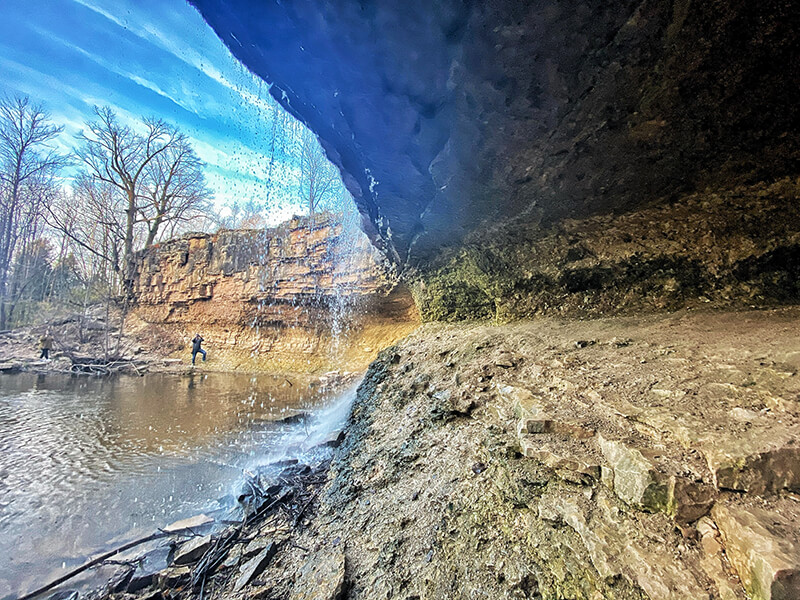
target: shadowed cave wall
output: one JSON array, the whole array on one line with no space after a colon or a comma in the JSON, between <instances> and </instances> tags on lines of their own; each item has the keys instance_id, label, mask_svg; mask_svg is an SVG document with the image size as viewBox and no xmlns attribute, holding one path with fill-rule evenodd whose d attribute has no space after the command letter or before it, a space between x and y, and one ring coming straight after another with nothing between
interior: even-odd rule
<instances>
[{"instance_id":1,"label":"shadowed cave wall","mask_svg":"<svg viewBox=\"0 0 800 600\"><path fill-rule=\"evenodd\" d=\"M508 318L551 312L603 313L679 307L697 300L739 304L797 301L796 289L777 298L770 290L798 273L794 236L800 229L792 207L798 195L797 83L800 79L800 9L790 0L748 1L539 2L313 1L192 0L239 60L270 84L273 96L317 133L330 159L339 166L373 240L414 282L415 296L425 319ZM604 288L619 278L642 286L640 292L654 301L608 295ZM684 251L698 246L750 248L712 265L705 255ZM664 244L661 224L687 220L699 227L684 229L685 238ZM742 213L763 221L744 243L738 236ZM614 246L602 233L633 226ZM597 252L599 238L609 253Z\"/></svg>"}]
</instances>

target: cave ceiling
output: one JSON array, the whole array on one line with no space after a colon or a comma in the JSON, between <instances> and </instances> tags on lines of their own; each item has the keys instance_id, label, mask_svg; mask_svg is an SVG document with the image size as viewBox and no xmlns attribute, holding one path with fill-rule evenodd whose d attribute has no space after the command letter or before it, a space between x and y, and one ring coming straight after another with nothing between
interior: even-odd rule
<instances>
[{"instance_id":1,"label":"cave ceiling","mask_svg":"<svg viewBox=\"0 0 800 600\"><path fill-rule=\"evenodd\" d=\"M470 235L486 234L495 223L512 220L524 228L566 217L629 210L645 203L663 202L688 189L767 179L798 172L797 100L800 77L800 11L792 0L694 2L690 0L544 1L397 0L191 0L240 62L271 85L270 92L288 110L316 132L330 159L339 167L373 238L399 265L420 264Z\"/></svg>"}]
</instances>

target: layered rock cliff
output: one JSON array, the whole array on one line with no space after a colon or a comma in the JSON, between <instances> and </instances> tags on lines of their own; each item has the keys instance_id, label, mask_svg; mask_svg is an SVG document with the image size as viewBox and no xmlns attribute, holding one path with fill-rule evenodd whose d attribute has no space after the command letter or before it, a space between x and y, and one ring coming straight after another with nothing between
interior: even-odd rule
<instances>
[{"instance_id":1,"label":"layered rock cliff","mask_svg":"<svg viewBox=\"0 0 800 600\"><path fill-rule=\"evenodd\" d=\"M150 346L159 347L187 359L187 343L197 331L203 335L209 355L209 369L320 372L324 370L362 370L382 347L412 330L418 319L409 292L397 284L393 271L359 230L346 228L330 215L292 220L277 228L258 230L228 230L213 234L189 234L140 253L134 290L136 307L133 319L140 338Z\"/></svg>"}]
</instances>

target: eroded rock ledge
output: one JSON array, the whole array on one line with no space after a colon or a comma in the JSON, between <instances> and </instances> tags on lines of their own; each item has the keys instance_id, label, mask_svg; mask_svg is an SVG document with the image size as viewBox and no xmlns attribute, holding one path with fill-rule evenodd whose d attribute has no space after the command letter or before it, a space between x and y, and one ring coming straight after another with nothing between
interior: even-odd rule
<instances>
[{"instance_id":1,"label":"eroded rock ledge","mask_svg":"<svg viewBox=\"0 0 800 600\"><path fill-rule=\"evenodd\" d=\"M549 320L500 327L428 325L385 354L372 366L360 390L347 440L334 459L331 483L321 505L318 525L301 544L326 546L339 537L345 545L352 586L349 598L504 598L639 598L664 599L759 598L787 599L800 596L800 379L800 348L793 331L800 312L788 309L762 312L697 312L655 317L575 322Z\"/></svg>"},{"instance_id":2,"label":"eroded rock ledge","mask_svg":"<svg viewBox=\"0 0 800 600\"><path fill-rule=\"evenodd\" d=\"M191 0L235 56L270 85L272 96L316 132L387 252L400 263L420 264L473 231L522 215L522 224L552 223L561 218L624 212L711 187L716 190L799 174L800 144L797 127L797 82L800 77L800 9L790 0L693 2L688 0L559 1L381 0L295 0Z\"/></svg>"},{"instance_id":3,"label":"eroded rock ledge","mask_svg":"<svg viewBox=\"0 0 800 600\"><path fill-rule=\"evenodd\" d=\"M362 370L381 348L406 335L419 321L410 293L398 283L393 271L360 231L346 228L332 216L318 215L312 218L298 218L272 229L222 231L216 234L189 234L142 252L134 287L136 306L131 328L145 345L170 353L178 351L185 360L188 341L197 332L202 332L209 355L209 369L317 372L329 369Z\"/></svg>"},{"instance_id":4,"label":"eroded rock ledge","mask_svg":"<svg viewBox=\"0 0 800 600\"><path fill-rule=\"evenodd\" d=\"M549 226L531 225L519 220L494 227L491 231L470 235L458 249L445 252L418 273L418 280L412 288L424 320L494 319L501 322L546 315L579 317L666 311L689 307L744 307L800 303L800 210L796 199L800 196L800 178L784 178L777 182L738 186L723 190L707 190L682 196L667 204L658 204L618 214L566 220Z\"/></svg>"}]
</instances>

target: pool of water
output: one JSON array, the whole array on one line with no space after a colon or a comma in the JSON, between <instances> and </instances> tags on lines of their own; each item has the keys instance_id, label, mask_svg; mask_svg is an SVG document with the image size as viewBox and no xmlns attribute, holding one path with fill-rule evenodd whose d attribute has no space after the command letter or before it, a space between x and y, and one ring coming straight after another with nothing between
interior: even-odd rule
<instances>
[{"instance_id":1,"label":"pool of water","mask_svg":"<svg viewBox=\"0 0 800 600\"><path fill-rule=\"evenodd\" d=\"M279 378L233 374L154 375L100 379L64 376L0 375L0 598L11 598L41 586L84 562L86 558L150 533L178 519L223 507L241 482L243 471L285 454L287 446L309 436L325 436L323 429L340 426L347 414L348 398L331 398L298 383ZM311 411L317 419L301 426L274 422L297 410Z\"/></svg>"}]
</instances>

